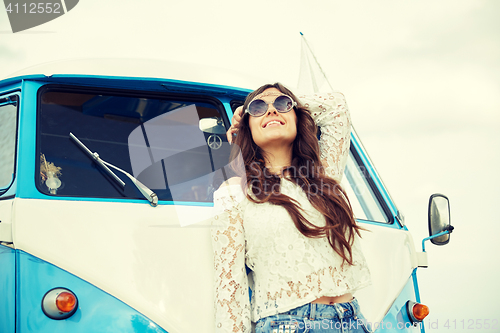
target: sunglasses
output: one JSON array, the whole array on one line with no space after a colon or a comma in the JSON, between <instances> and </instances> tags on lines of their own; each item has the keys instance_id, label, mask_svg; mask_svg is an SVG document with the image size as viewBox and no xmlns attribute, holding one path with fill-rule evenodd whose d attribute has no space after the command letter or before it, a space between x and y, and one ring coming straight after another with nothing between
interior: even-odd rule
<instances>
[{"instance_id":1,"label":"sunglasses","mask_svg":"<svg viewBox=\"0 0 500 333\"><path fill-rule=\"evenodd\" d=\"M251 101L244 113L248 113L252 116L257 117L263 116L268 110L268 105L272 104L275 109L281 113L286 113L290 111L293 107L297 105L297 104L292 98L287 95L278 95L272 103L268 103L261 99L256 99Z\"/></svg>"}]
</instances>

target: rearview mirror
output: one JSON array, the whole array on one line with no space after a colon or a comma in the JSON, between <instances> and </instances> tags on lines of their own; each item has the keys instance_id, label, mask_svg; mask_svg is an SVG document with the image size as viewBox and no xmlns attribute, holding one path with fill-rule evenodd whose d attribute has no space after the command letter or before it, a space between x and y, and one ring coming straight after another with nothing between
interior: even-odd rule
<instances>
[{"instance_id":1,"label":"rearview mirror","mask_svg":"<svg viewBox=\"0 0 500 333\"><path fill-rule=\"evenodd\" d=\"M225 134L226 132L222 119L218 117L211 117L207 118L203 118L199 120L199 126L200 130L206 133L215 134Z\"/></svg>"},{"instance_id":2,"label":"rearview mirror","mask_svg":"<svg viewBox=\"0 0 500 333\"><path fill-rule=\"evenodd\" d=\"M444 195L440 194L432 194L429 200L428 216L429 232L429 237L450 229L450 211L449 202L448 198ZM450 233L444 235L436 237L431 239L431 242L436 245L444 245L448 243L450 239Z\"/></svg>"}]
</instances>

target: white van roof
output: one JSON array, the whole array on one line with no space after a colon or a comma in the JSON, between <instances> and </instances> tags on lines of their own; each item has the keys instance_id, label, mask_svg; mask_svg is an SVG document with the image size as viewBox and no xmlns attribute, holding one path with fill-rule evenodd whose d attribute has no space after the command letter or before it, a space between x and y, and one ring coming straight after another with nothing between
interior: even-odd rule
<instances>
[{"instance_id":1,"label":"white van roof","mask_svg":"<svg viewBox=\"0 0 500 333\"><path fill-rule=\"evenodd\" d=\"M137 59L98 58L96 59L76 59L55 61L33 66L13 73L3 79L37 75L44 75L48 77L55 75L83 75L94 76L150 78L176 80L244 88L253 90L266 83L270 83L263 79L254 77L234 71L203 65L159 60Z\"/></svg>"}]
</instances>

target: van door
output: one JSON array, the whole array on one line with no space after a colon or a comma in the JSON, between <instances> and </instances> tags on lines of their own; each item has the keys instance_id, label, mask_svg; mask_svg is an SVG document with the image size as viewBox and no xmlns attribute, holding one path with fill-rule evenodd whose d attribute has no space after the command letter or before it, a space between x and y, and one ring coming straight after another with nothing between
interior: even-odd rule
<instances>
[{"instance_id":1,"label":"van door","mask_svg":"<svg viewBox=\"0 0 500 333\"><path fill-rule=\"evenodd\" d=\"M18 95L14 94L0 96L0 296L0 332L15 333L15 251L12 247L12 207L14 196L11 187L14 180L15 172L16 141L18 110Z\"/></svg>"}]
</instances>

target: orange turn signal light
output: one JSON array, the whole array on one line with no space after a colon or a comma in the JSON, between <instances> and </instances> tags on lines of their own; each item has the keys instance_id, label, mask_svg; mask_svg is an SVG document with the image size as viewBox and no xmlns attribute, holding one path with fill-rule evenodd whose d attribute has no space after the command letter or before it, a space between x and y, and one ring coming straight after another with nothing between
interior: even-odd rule
<instances>
[{"instance_id":1,"label":"orange turn signal light","mask_svg":"<svg viewBox=\"0 0 500 333\"><path fill-rule=\"evenodd\" d=\"M428 306L424 305L425 304L417 303L412 301L408 301L407 304L407 311L410 318L413 323L420 322L424 320L424 319L429 313L430 312Z\"/></svg>"},{"instance_id":2,"label":"orange turn signal light","mask_svg":"<svg viewBox=\"0 0 500 333\"><path fill-rule=\"evenodd\" d=\"M67 292L61 292L56 298L56 305L58 309L62 312L67 313L73 311L76 305L77 299L76 301L76 297L73 293Z\"/></svg>"},{"instance_id":3,"label":"orange turn signal light","mask_svg":"<svg viewBox=\"0 0 500 333\"><path fill-rule=\"evenodd\" d=\"M67 288L60 287L49 290L45 295L42 300L42 309L45 315L50 318L56 320L62 320L70 317L77 311L78 307L78 300L75 294Z\"/></svg>"},{"instance_id":4,"label":"orange turn signal light","mask_svg":"<svg viewBox=\"0 0 500 333\"><path fill-rule=\"evenodd\" d=\"M413 315L417 320L421 321L429 314L429 310L428 306L424 305L425 304L415 303L412 310L413 311Z\"/></svg>"}]
</instances>

